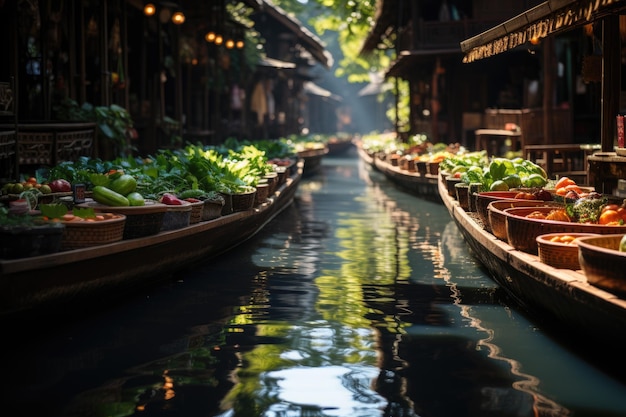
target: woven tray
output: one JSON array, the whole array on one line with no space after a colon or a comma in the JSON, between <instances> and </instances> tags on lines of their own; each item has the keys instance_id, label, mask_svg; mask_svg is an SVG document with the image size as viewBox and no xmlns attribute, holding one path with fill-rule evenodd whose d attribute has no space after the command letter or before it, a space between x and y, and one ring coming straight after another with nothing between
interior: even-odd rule
<instances>
[{"instance_id":1,"label":"woven tray","mask_svg":"<svg viewBox=\"0 0 626 417\"><path fill-rule=\"evenodd\" d=\"M126 220L126 216L122 214L115 214L115 218L97 221L72 221L62 222L65 226L61 243L61 250L68 250L101 245L116 242L122 240Z\"/></svg>"}]
</instances>

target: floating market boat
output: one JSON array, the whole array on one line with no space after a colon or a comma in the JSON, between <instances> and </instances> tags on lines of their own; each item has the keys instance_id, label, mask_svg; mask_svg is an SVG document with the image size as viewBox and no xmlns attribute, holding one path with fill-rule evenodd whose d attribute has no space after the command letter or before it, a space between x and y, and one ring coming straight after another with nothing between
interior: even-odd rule
<instances>
[{"instance_id":1,"label":"floating market boat","mask_svg":"<svg viewBox=\"0 0 626 417\"><path fill-rule=\"evenodd\" d=\"M385 175L385 177L399 187L417 196L431 200L440 201L437 185L438 183L438 164L432 164L432 166L425 162L421 165L414 161L404 160L400 158L394 160L381 153L376 153L370 154L362 147L357 145L359 157L374 169Z\"/></svg>"},{"instance_id":2,"label":"floating market boat","mask_svg":"<svg viewBox=\"0 0 626 417\"><path fill-rule=\"evenodd\" d=\"M438 185L439 193L443 202L476 258L481 262L494 280L537 322L545 325L567 344L586 354L595 361L603 362L613 369L616 365L612 360L621 356L626 348L626 338L624 334L626 327L626 299L618 293L607 291L589 283L583 269L567 269L557 268L543 262L539 255L516 249L507 242L498 238L486 229L477 213L464 209L454 197L449 194L447 184L440 178ZM617 226L614 233L619 233L625 226Z\"/></svg>"},{"instance_id":3,"label":"floating market boat","mask_svg":"<svg viewBox=\"0 0 626 417\"><path fill-rule=\"evenodd\" d=\"M296 167L270 197L247 210L237 211L210 220L202 221L177 229L159 232L152 235L126 239L106 244L17 259L0 259L0 318L10 318L31 313L36 314L59 307L67 309L74 305L87 305L92 302L113 299L132 290L150 285L179 270L191 267L195 263L209 259L232 249L253 236L287 207L291 204L302 176L303 162L299 160Z\"/></svg>"}]
</instances>

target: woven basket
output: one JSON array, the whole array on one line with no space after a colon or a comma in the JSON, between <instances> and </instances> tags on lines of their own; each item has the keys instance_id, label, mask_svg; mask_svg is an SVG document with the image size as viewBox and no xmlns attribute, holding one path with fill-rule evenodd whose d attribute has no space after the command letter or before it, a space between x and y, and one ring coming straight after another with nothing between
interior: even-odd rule
<instances>
[{"instance_id":1,"label":"woven basket","mask_svg":"<svg viewBox=\"0 0 626 417\"><path fill-rule=\"evenodd\" d=\"M502 241L508 242L508 237L506 227L506 217L504 211L506 209L516 207L529 207L552 206L561 206L553 202L546 202L539 200L507 199L495 200L490 202L487 207L489 223L492 234Z\"/></svg>"},{"instance_id":2,"label":"woven basket","mask_svg":"<svg viewBox=\"0 0 626 417\"><path fill-rule=\"evenodd\" d=\"M166 205L152 200L146 200L144 206L132 206L116 207L105 205L95 202L88 202L76 205L79 207L90 207L99 212L109 212L117 214L124 214L126 218L124 229L123 239L131 239L153 235L159 233L167 207Z\"/></svg>"},{"instance_id":3,"label":"woven basket","mask_svg":"<svg viewBox=\"0 0 626 417\"><path fill-rule=\"evenodd\" d=\"M560 237L565 235L577 238L589 236L596 236L595 234L583 233L552 233L538 236L536 239L538 246L538 254L541 261L546 264L556 268L576 270L581 269L578 257L579 249L578 251L577 239L571 243L554 242L550 240L556 237Z\"/></svg>"},{"instance_id":4,"label":"woven basket","mask_svg":"<svg viewBox=\"0 0 626 417\"><path fill-rule=\"evenodd\" d=\"M438 162L428 162L428 171L430 175L438 175L439 171L439 167L440 163Z\"/></svg>"},{"instance_id":5,"label":"woven basket","mask_svg":"<svg viewBox=\"0 0 626 417\"><path fill-rule=\"evenodd\" d=\"M183 201L183 205L168 205L164 215L160 231L167 231L174 230L189 226L191 217L192 208L192 204L188 202Z\"/></svg>"},{"instance_id":6,"label":"woven basket","mask_svg":"<svg viewBox=\"0 0 626 417\"><path fill-rule=\"evenodd\" d=\"M489 215L487 207L493 201L507 199L513 199L518 192L504 191L485 191L476 193L472 196L474 199L474 206L479 217L483 224L485 230L491 231L491 227L489 221Z\"/></svg>"},{"instance_id":7,"label":"woven basket","mask_svg":"<svg viewBox=\"0 0 626 417\"><path fill-rule=\"evenodd\" d=\"M220 217L222 214L222 210L225 203L221 201L205 200L203 209L202 214L202 220L205 221L211 220Z\"/></svg>"},{"instance_id":8,"label":"woven basket","mask_svg":"<svg viewBox=\"0 0 626 417\"><path fill-rule=\"evenodd\" d=\"M455 185L462 182L461 179L453 176L448 176L446 179L446 183L449 196L456 199L457 195Z\"/></svg>"},{"instance_id":9,"label":"woven basket","mask_svg":"<svg viewBox=\"0 0 626 417\"><path fill-rule=\"evenodd\" d=\"M192 224L199 223L202 219L204 208L204 201L200 201L198 202L192 202L191 205L192 209L191 211L189 223Z\"/></svg>"},{"instance_id":10,"label":"woven basket","mask_svg":"<svg viewBox=\"0 0 626 417\"><path fill-rule=\"evenodd\" d=\"M455 188L456 198L459 203L460 207L467 211L469 208L469 184L463 182L455 183Z\"/></svg>"},{"instance_id":11,"label":"woven basket","mask_svg":"<svg viewBox=\"0 0 626 417\"><path fill-rule=\"evenodd\" d=\"M289 171L288 171L287 167L282 166L278 166L277 168L276 166L276 171L278 174L278 187L282 186L286 181L289 175Z\"/></svg>"},{"instance_id":12,"label":"woven basket","mask_svg":"<svg viewBox=\"0 0 626 417\"><path fill-rule=\"evenodd\" d=\"M254 205L259 205L265 203L269 195L270 184L267 182L259 182L256 187L256 192L254 201Z\"/></svg>"},{"instance_id":13,"label":"woven basket","mask_svg":"<svg viewBox=\"0 0 626 417\"><path fill-rule=\"evenodd\" d=\"M267 181L269 185L268 196L269 197L273 196L275 192L278 187L279 180L278 173L276 172L272 172L267 174L263 177L268 180Z\"/></svg>"},{"instance_id":14,"label":"woven basket","mask_svg":"<svg viewBox=\"0 0 626 417\"><path fill-rule=\"evenodd\" d=\"M122 214L115 214L114 218L96 221L72 221L62 222L65 226L61 243L61 250L68 250L96 246L116 242L122 240L126 220L126 216Z\"/></svg>"},{"instance_id":15,"label":"woven basket","mask_svg":"<svg viewBox=\"0 0 626 417\"><path fill-rule=\"evenodd\" d=\"M516 249L533 254L538 254L538 248L536 239L539 235L553 233L560 233L564 234L581 233L603 234L626 233L626 226L590 224L530 218L524 217L534 211L539 211L547 215L550 211L555 209L555 207L518 207L504 210L506 218L507 228L508 243Z\"/></svg>"},{"instance_id":16,"label":"woven basket","mask_svg":"<svg viewBox=\"0 0 626 417\"><path fill-rule=\"evenodd\" d=\"M624 233L600 236L586 237L580 238L578 242L579 258L580 265L586 276L588 282L593 285L611 292L617 293L623 296L626 295L626 258L626 252L619 251L620 242L624 235Z\"/></svg>"},{"instance_id":17,"label":"woven basket","mask_svg":"<svg viewBox=\"0 0 626 417\"><path fill-rule=\"evenodd\" d=\"M243 211L249 210L254 207L255 196L256 194L256 189L252 187L249 191L240 193L235 193L231 195L232 201L232 207L234 212ZM276 181L277 183L277 176Z\"/></svg>"}]
</instances>

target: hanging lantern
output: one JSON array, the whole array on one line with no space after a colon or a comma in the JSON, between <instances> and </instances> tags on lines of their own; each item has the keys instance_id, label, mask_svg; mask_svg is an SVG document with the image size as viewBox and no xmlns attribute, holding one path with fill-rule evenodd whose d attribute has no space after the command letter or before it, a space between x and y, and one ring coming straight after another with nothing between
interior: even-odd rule
<instances>
[{"instance_id":1,"label":"hanging lantern","mask_svg":"<svg viewBox=\"0 0 626 417\"><path fill-rule=\"evenodd\" d=\"M210 43L215 42L216 38L216 36L215 32L211 31L210 31L205 34L205 40Z\"/></svg>"},{"instance_id":2,"label":"hanging lantern","mask_svg":"<svg viewBox=\"0 0 626 417\"><path fill-rule=\"evenodd\" d=\"M144 5L143 12L145 16L151 16L155 15L156 11L156 6L152 3L147 3Z\"/></svg>"},{"instance_id":3,"label":"hanging lantern","mask_svg":"<svg viewBox=\"0 0 626 417\"><path fill-rule=\"evenodd\" d=\"M183 12L181 11L177 11L172 15L171 19L174 24L179 25L183 24L185 21L185 16Z\"/></svg>"}]
</instances>

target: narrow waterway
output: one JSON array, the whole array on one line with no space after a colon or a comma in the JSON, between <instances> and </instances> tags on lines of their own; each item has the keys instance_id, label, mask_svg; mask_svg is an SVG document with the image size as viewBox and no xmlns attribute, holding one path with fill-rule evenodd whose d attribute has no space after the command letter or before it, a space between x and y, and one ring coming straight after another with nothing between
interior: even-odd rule
<instances>
[{"instance_id":1,"label":"narrow waterway","mask_svg":"<svg viewBox=\"0 0 626 417\"><path fill-rule=\"evenodd\" d=\"M537 416L626 416L626 386L566 349L508 303L506 298L473 259L444 206L399 191L358 160L355 151L325 158L320 171L302 181L295 202L254 238L226 255L176 275L164 284L112 304L101 312L76 311L71 320L17 326L3 335L2 384L0 409L6 417L168 416L265 417L328 416L516 417Z\"/></svg>"}]
</instances>

